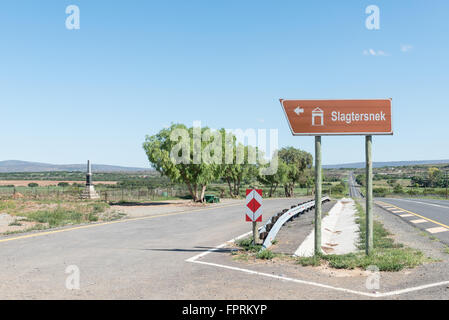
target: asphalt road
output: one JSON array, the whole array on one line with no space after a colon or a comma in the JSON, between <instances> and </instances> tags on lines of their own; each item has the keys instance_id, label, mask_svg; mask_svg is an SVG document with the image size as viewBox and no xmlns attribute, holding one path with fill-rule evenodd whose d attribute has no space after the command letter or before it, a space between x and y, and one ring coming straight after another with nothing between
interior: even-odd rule
<instances>
[{"instance_id":1,"label":"asphalt road","mask_svg":"<svg viewBox=\"0 0 449 320\"><path fill-rule=\"evenodd\" d=\"M383 198L378 198L374 201L392 214L398 215L403 219L444 242L444 243L449 244L449 201L443 200L417 199L384 198Z\"/></svg>"},{"instance_id":2,"label":"asphalt road","mask_svg":"<svg viewBox=\"0 0 449 320\"><path fill-rule=\"evenodd\" d=\"M206 256L195 259L196 264L187 260L251 230L251 225L244 221L244 200L236 204L181 212L165 213L104 224L79 226L33 234L0 237L0 299L226 299L363 299L367 296L350 290L370 293L365 287L367 276L359 271L315 269L308 267L300 267L296 264L269 261L249 262L234 260L227 249L217 250ZM382 275L382 293L446 281L447 266L445 262L415 269L408 273ZM428 298L447 299L449 292L444 283L421 290L402 293L398 298ZM295 199L264 200L264 218L303 200ZM433 241L404 230L402 225L410 226L396 218L399 222L396 233L408 235L427 245L430 251L434 245ZM74 265L80 272L80 290L68 290L66 284L74 275L74 269L66 269Z\"/></svg>"},{"instance_id":3,"label":"asphalt road","mask_svg":"<svg viewBox=\"0 0 449 320\"><path fill-rule=\"evenodd\" d=\"M355 179L354 173L351 172L349 175L348 180L349 196L352 198L362 198L362 194L360 192L359 187Z\"/></svg>"},{"instance_id":4,"label":"asphalt road","mask_svg":"<svg viewBox=\"0 0 449 320\"><path fill-rule=\"evenodd\" d=\"M184 261L191 257L251 230L251 225L244 220L244 202L235 205L156 216L83 228L75 228L62 232L47 232L35 237L12 236L11 241L0 237L0 299L70 299L74 298L93 299L200 299L229 297L240 298L248 298L244 292L223 292L222 287L211 290L211 285L223 276L211 267L199 272L198 266ZM264 219L276 212L299 202L299 200L264 200ZM66 279L71 273L66 273L66 268L74 264L80 271L80 290L66 290Z\"/></svg>"}]
</instances>

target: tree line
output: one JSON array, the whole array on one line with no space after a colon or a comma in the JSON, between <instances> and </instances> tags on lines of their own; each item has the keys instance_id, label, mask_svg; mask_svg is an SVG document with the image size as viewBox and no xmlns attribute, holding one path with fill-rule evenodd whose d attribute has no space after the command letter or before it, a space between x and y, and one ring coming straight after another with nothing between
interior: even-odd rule
<instances>
[{"instance_id":1,"label":"tree line","mask_svg":"<svg viewBox=\"0 0 449 320\"><path fill-rule=\"evenodd\" d=\"M207 127L201 128L201 135L207 135L209 139L205 139L195 144L193 127L189 128L182 124L173 124L168 128L164 128L154 135L146 137L143 147L150 163L163 176L169 178L171 182L185 184L194 202L202 202L208 185L213 182L221 181L226 184L231 197L239 197L242 185L258 182L266 186L269 190L268 196L272 196L278 188L283 188L286 197L294 197L294 188L298 186L307 187L313 187L312 165L313 159L311 154L305 151L291 147L283 148L277 151L277 157L264 161L254 161L256 155L260 155L259 160L264 157L261 150L255 147L237 142L237 137L232 133L222 129L210 134ZM176 130L185 130L190 145L183 150L179 148L180 139L173 139L173 135ZM195 161L195 151L219 161ZM274 166L278 169L271 174L262 174L263 170ZM184 157L181 162L172 161L174 157ZM229 142L231 142L232 153L229 152ZM188 154L180 155L184 150L188 150ZM172 150L176 150L175 155Z\"/></svg>"}]
</instances>

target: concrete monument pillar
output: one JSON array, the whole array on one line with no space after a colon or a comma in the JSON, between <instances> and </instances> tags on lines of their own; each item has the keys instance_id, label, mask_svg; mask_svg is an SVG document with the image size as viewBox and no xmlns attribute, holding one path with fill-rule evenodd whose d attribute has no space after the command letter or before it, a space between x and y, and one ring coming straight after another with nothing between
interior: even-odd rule
<instances>
[{"instance_id":1,"label":"concrete monument pillar","mask_svg":"<svg viewBox=\"0 0 449 320\"><path fill-rule=\"evenodd\" d=\"M81 196L82 199L99 199L100 197L96 191L95 192L94 186L92 182L92 176L91 165L90 160L88 160L87 165L86 184L86 186Z\"/></svg>"}]
</instances>

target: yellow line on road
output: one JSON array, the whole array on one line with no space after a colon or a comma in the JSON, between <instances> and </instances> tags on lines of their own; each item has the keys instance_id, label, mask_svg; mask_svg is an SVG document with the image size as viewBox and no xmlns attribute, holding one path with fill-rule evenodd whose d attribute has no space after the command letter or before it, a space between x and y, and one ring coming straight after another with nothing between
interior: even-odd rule
<instances>
[{"instance_id":1,"label":"yellow line on road","mask_svg":"<svg viewBox=\"0 0 449 320\"><path fill-rule=\"evenodd\" d=\"M389 204L389 205L401 210L402 210L411 214L415 216L419 217L428 221L434 223L443 227L449 229L449 226L426 217L411 211L398 207L394 205ZM384 202L378 201L378 203L382 203L387 204Z\"/></svg>"},{"instance_id":2,"label":"yellow line on road","mask_svg":"<svg viewBox=\"0 0 449 320\"><path fill-rule=\"evenodd\" d=\"M216 209L234 206L241 205L241 203L236 204L232 204L226 205L207 208L204 208L186 211L172 212L163 214L133 218L112 221L85 225L78 226L74 227L55 230L48 231L44 232L40 232L14 237L0 239L0 243L16 240L24 239L42 236L58 233L71 231L102 226L119 223L131 222L134 221L150 219L168 216L185 214L212 209Z\"/></svg>"}]
</instances>

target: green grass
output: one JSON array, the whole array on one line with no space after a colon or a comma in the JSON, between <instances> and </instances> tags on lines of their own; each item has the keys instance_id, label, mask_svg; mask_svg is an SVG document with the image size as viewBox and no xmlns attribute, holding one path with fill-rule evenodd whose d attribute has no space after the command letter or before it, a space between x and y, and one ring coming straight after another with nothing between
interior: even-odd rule
<instances>
[{"instance_id":1,"label":"green grass","mask_svg":"<svg viewBox=\"0 0 449 320\"><path fill-rule=\"evenodd\" d=\"M366 222L365 212L360 204L356 202L356 206L358 214L357 222L360 226L360 241L358 245L359 251L355 253L351 253L342 255L325 255L323 254L311 257L303 257L297 258L297 263L306 266L318 266L326 262L332 267L338 269L351 269L360 268L366 270L369 266L373 265L377 266L380 271L399 271L405 268L413 268L422 264L433 260L425 256L421 251L410 248L406 248L403 244L395 243L390 234L384 227L382 223L374 220L373 227L374 242L373 245L373 252L368 256L365 254Z\"/></svg>"},{"instance_id":2,"label":"green grass","mask_svg":"<svg viewBox=\"0 0 449 320\"><path fill-rule=\"evenodd\" d=\"M378 267L380 271L399 271L405 268L413 268L425 262L430 260L424 256L422 252L408 248L399 249L395 248L381 249L374 249L373 253L368 256L363 252L352 253L343 255L322 255L298 259L298 263L304 266L310 265L315 266L321 265L324 261L328 262L330 266L336 269L351 269L360 268L365 270L370 266L374 265Z\"/></svg>"},{"instance_id":3,"label":"green grass","mask_svg":"<svg viewBox=\"0 0 449 320\"><path fill-rule=\"evenodd\" d=\"M0 211L5 211L9 212L15 210L17 206L16 202L12 200L7 200L5 201L0 201Z\"/></svg>"},{"instance_id":4,"label":"green grass","mask_svg":"<svg viewBox=\"0 0 449 320\"><path fill-rule=\"evenodd\" d=\"M253 239L255 239L251 236L252 237L245 238L240 240L236 242L237 246L238 246L244 251L249 252L258 252L261 250L262 246L263 245L257 244L255 246Z\"/></svg>"},{"instance_id":5,"label":"green grass","mask_svg":"<svg viewBox=\"0 0 449 320\"><path fill-rule=\"evenodd\" d=\"M47 210L37 211L32 213L27 216L30 220L45 224L47 224L50 228L63 226L69 224L78 224L83 222L83 214L77 211L71 210L67 210L60 208L53 210Z\"/></svg>"},{"instance_id":6,"label":"green grass","mask_svg":"<svg viewBox=\"0 0 449 320\"><path fill-rule=\"evenodd\" d=\"M240 251L233 251L232 254L235 260L241 260L248 261L251 256L257 259L268 260L272 259L278 255L267 249L262 249L262 245L259 244L255 245L253 243L253 236L237 241L236 244L240 247Z\"/></svg>"},{"instance_id":7,"label":"green grass","mask_svg":"<svg viewBox=\"0 0 449 320\"><path fill-rule=\"evenodd\" d=\"M383 224L376 220L373 220L373 240L374 238L373 247L376 248L401 248L404 246L401 244L393 242L395 241L390 237L391 233L386 230ZM356 201L357 216L356 221L359 225L360 235L360 241L357 247L361 250L365 250L366 246L366 217L365 212L362 206Z\"/></svg>"},{"instance_id":8,"label":"green grass","mask_svg":"<svg viewBox=\"0 0 449 320\"><path fill-rule=\"evenodd\" d=\"M315 256L307 257L301 257L297 258L297 263L302 265L303 266L318 266L322 264L322 256L320 255L313 255Z\"/></svg>"},{"instance_id":9,"label":"green grass","mask_svg":"<svg viewBox=\"0 0 449 320\"><path fill-rule=\"evenodd\" d=\"M270 260L274 258L275 256L275 254L271 251L267 249L265 249L260 251L256 254L256 258L266 260Z\"/></svg>"},{"instance_id":10,"label":"green grass","mask_svg":"<svg viewBox=\"0 0 449 320\"><path fill-rule=\"evenodd\" d=\"M70 208L63 207L60 203L56 209L40 210L27 214L27 219L48 225L50 228L63 226L69 224L78 224L88 222L95 222L99 220L99 214L104 212L109 206L108 204L100 202L95 202L84 206L80 205L76 205Z\"/></svg>"},{"instance_id":11,"label":"green grass","mask_svg":"<svg viewBox=\"0 0 449 320\"><path fill-rule=\"evenodd\" d=\"M25 218L18 221L14 221L8 226L22 226L21 221L36 222L39 224L29 229L2 233L5 234L10 234L63 226L77 224L100 221L100 219L105 220L111 220L122 217L117 214L111 215L112 213L108 212L105 218L103 214L110 206L103 202L97 202L75 201L71 202L63 201L56 201L28 200L19 199L15 200L8 200L0 201L0 210L14 216L19 215Z\"/></svg>"}]
</instances>

